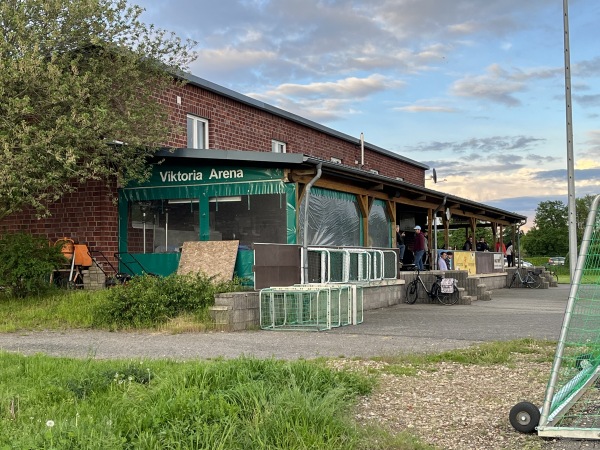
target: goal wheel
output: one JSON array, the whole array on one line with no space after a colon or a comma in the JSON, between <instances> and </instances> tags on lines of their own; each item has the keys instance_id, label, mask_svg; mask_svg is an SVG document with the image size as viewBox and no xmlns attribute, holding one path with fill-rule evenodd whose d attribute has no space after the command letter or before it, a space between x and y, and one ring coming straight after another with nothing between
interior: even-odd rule
<instances>
[{"instance_id":1,"label":"goal wheel","mask_svg":"<svg viewBox=\"0 0 600 450\"><path fill-rule=\"evenodd\" d=\"M510 411L509 418L511 425L518 431L524 433L532 433L539 424L540 416L540 411L535 405L529 402L520 402L514 406Z\"/></svg>"}]
</instances>

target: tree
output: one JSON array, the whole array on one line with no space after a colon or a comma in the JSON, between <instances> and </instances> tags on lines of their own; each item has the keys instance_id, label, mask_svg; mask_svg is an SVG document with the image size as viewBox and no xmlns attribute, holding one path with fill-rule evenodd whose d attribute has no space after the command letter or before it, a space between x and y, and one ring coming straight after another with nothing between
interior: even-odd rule
<instances>
[{"instance_id":1,"label":"tree","mask_svg":"<svg viewBox=\"0 0 600 450\"><path fill-rule=\"evenodd\" d=\"M144 180L148 175L147 158L166 142L175 125L168 121L168 110L158 100L161 94L174 85L177 74L184 70L192 59L191 41L183 42L173 35L142 23L138 18L144 9L128 5L126 0L3 0L0 4L0 157L0 218L29 206L35 208L40 216L48 214L48 205L74 189L76 184L92 180L114 180L123 184L133 180Z\"/></svg>"},{"instance_id":2,"label":"tree","mask_svg":"<svg viewBox=\"0 0 600 450\"><path fill-rule=\"evenodd\" d=\"M581 243L585 229L586 224L589 213L595 196L589 194L581 198L576 198L576 221L577 237L578 243Z\"/></svg>"},{"instance_id":3,"label":"tree","mask_svg":"<svg viewBox=\"0 0 600 450\"><path fill-rule=\"evenodd\" d=\"M566 205L560 201L546 201L540 203L536 209L536 213L533 226L526 235L522 242L523 247L530 256L537 256L567 255L569 249L568 234L568 210Z\"/></svg>"}]
</instances>

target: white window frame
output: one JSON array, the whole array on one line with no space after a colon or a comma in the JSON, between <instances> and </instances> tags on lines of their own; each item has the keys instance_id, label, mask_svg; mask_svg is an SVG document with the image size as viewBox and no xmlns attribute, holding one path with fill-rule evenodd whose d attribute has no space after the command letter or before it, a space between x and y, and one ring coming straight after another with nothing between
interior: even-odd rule
<instances>
[{"instance_id":1,"label":"white window frame","mask_svg":"<svg viewBox=\"0 0 600 450\"><path fill-rule=\"evenodd\" d=\"M188 148L199 149L209 149L208 132L209 122L208 120L191 114L187 114L187 124ZM203 124L203 134L202 138L204 145L201 144L198 134L198 126L199 122ZM190 128L190 119L192 121L192 125ZM190 140L192 145L190 147ZM191 134L191 140L190 137L190 132Z\"/></svg>"},{"instance_id":2,"label":"white window frame","mask_svg":"<svg viewBox=\"0 0 600 450\"><path fill-rule=\"evenodd\" d=\"M272 152L277 153L286 153L287 151L287 146L285 142L280 141L276 140L272 140Z\"/></svg>"}]
</instances>

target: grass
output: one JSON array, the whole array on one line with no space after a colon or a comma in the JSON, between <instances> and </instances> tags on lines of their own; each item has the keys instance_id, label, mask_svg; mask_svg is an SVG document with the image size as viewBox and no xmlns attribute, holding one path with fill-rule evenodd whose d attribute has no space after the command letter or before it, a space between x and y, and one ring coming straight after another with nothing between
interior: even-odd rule
<instances>
[{"instance_id":1,"label":"grass","mask_svg":"<svg viewBox=\"0 0 600 450\"><path fill-rule=\"evenodd\" d=\"M107 360L56 358L40 355L30 357L0 351L0 448L59 449L239 449L434 450L407 431L393 434L375 426L359 426L352 417L358 397L370 394L377 383L379 372L367 375L349 370L337 370L326 367L326 359L287 361L240 358L232 360L192 361L178 362L170 360ZM388 363L386 371L411 377L429 365L442 361L480 365L511 364L522 355L547 361L552 360L555 343L523 339L515 341L490 343L468 348L433 354L419 354L380 358Z\"/></svg>"},{"instance_id":2,"label":"grass","mask_svg":"<svg viewBox=\"0 0 600 450\"><path fill-rule=\"evenodd\" d=\"M386 435L379 430L361 430L351 420L349 412L357 396L369 394L374 384L373 378L349 372L331 370L318 363L305 361L288 362L245 358L199 362L149 361L116 360L112 361L78 360L37 355L30 357L0 352L0 448L123 449L127 448L232 449L346 449L381 448L377 442L398 442L398 438Z\"/></svg>"},{"instance_id":3,"label":"grass","mask_svg":"<svg viewBox=\"0 0 600 450\"><path fill-rule=\"evenodd\" d=\"M107 290L96 291L77 291L56 291L48 295L41 297L36 296L23 298L0 298L0 315L3 319L0 325L0 332L12 332L25 329L29 330L50 329L85 328L91 328L94 321L95 313L98 307L106 301Z\"/></svg>"},{"instance_id":4,"label":"grass","mask_svg":"<svg viewBox=\"0 0 600 450\"><path fill-rule=\"evenodd\" d=\"M388 365L384 368L387 372L395 375L414 376L418 375L419 370L429 370L431 365L441 362L453 362L461 364L492 365L500 364L509 365L513 364L517 355L536 354L536 361L543 362L548 362L553 360L557 343L548 341L540 341L527 338L519 340L487 343L476 346L431 354L415 354L381 357L372 359L386 362Z\"/></svg>"}]
</instances>

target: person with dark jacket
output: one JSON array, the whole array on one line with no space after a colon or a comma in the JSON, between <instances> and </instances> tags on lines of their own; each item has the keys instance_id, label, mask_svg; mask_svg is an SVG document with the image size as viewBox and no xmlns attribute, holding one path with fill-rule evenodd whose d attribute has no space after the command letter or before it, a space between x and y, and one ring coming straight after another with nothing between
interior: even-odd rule
<instances>
[{"instance_id":1,"label":"person with dark jacket","mask_svg":"<svg viewBox=\"0 0 600 450\"><path fill-rule=\"evenodd\" d=\"M421 271L424 270L423 260L423 256L425 252L425 239L421 231L421 227L418 225L414 227L415 234L415 238L413 246L414 256L414 262L417 269Z\"/></svg>"},{"instance_id":2,"label":"person with dark jacket","mask_svg":"<svg viewBox=\"0 0 600 450\"><path fill-rule=\"evenodd\" d=\"M471 236L470 235L463 246L463 250L468 251L474 251L473 241L473 237Z\"/></svg>"},{"instance_id":3,"label":"person with dark jacket","mask_svg":"<svg viewBox=\"0 0 600 450\"><path fill-rule=\"evenodd\" d=\"M485 242L485 238L483 237L482 236L478 242L477 242L476 246L476 250L479 251L489 251L489 247L487 243Z\"/></svg>"},{"instance_id":4,"label":"person with dark jacket","mask_svg":"<svg viewBox=\"0 0 600 450\"><path fill-rule=\"evenodd\" d=\"M400 230L400 229L399 225L396 225L396 243L397 247L399 250L399 263L402 264L404 258L405 248L406 248L404 240L405 234L405 232Z\"/></svg>"}]
</instances>

